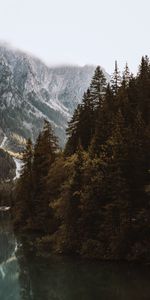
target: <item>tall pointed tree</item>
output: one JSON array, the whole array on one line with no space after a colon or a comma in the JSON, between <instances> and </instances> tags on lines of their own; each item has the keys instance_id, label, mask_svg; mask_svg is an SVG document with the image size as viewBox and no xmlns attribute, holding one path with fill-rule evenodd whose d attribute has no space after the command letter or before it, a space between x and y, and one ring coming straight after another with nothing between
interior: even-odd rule
<instances>
[{"instance_id":1,"label":"tall pointed tree","mask_svg":"<svg viewBox=\"0 0 150 300\"><path fill-rule=\"evenodd\" d=\"M84 150L87 150L91 142L92 137L95 131L95 121L100 110L102 109L105 96L106 88L106 79L101 68L98 66L95 71L94 75L91 82L90 89L88 89L86 93L84 93L82 104L78 106L69 124L67 131L68 137L68 141L66 145L65 153L70 155L74 153L77 149L80 143Z\"/></svg>"},{"instance_id":2,"label":"tall pointed tree","mask_svg":"<svg viewBox=\"0 0 150 300\"><path fill-rule=\"evenodd\" d=\"M33 171L34 194L35 208L35 227L40 230L44 230L46 231L48 230L47 226L45 222L45 219L51 216L51 208L49 207L48 192L47 179L49 170L51 166L55 159L57 150L58 149L57 140L54 134L50 123L46 120L44 122L44 126L42 131L39 135L34 148Z\"/></svg>"},{"instance_id":3,"label":"tall pointed tree","mask_svg":"<svg viewBox=\"0 0 150 300\"><path fill-rule=\"evenodd\" d=\"M120 71L119 72L117 61L115 61L115 69L113 75L112 74L111 84L114 95L117 95L119 88L121 84L121 80Z\"/></svg>"},{"instance_id":4,"label":"tall pointed tree","mask_svg":"<svg viewBox=\"0 0 150 300\"><path fill-rule=\"evenodd\" d=\"M68 135L68 140L66 144L64 152L66 156L71 155L75 152L78 146L79 142L79 137L80 119L81 105L79 104L75 110L74 114L73 114L72 118L68 123L68 127L66 131L67 137Z\"/></svg>"},{"instance_id":5,"label":"tall pointed tree","mask_svg":"<svg viewBox=\"0 0 150 300\"><path fill-rule=\"evenodd\" d=\"M129 85L130 77L131 77L128 65L126 62L125 68L123 74L122 80L122 84L126 89Z\"/></svg>"},{"instance_id":6,"label":"tall pointed tree","mask_svg":"<svg viewBox=\"0 0 150 300\"><path fill-rule=\"evenodd\" d=\"M33 147L32 142L29 138L26 145L26 148L23 154L23 158L22 161L23 163L21 172L19 180L18 180L15 193L16 193L15 206L15 218L14 216L15 225L17 225L20 223L24 226L30 226L32 222L33 204L33 194L32 173L33 153Z\"/></svg>"},{"instance_id":7,"label":"tall pointed tree","mask_svg":"<svg viewBox=\"0 0 150 300\"><path fill-rule=\"evenodd\" d=\"M142 112L142 116L147 125L150 123L150 117L149 119L150 111L150 64L149 59L146 55L145 57L142 57L141 63L139 67L139 70L137 80L138 88L137 86L138 96L138 110Z\"/></svg>"},{"instance_id":8,"label":"tall pointed tree","mask_svg":"<svg viewBox=\"0 0 150 300\"><path fill-rule=\"evenodd\" d=\"M110 85L108 83L106 90L105 96L104 97L103 106L101 107L97 110L97 115L95 119L95 130L93 135L92 136L90 147L90 155L94 157L96 155L100 155L101 149L103 145L111 134L113 122L113 118L115 110L114 103L114 99L113 92Z\"/></svg>"},{"instance_id":9,"label":"tall pointed tree","mask_svg":"<svg viewBox=\"0 0 150 300\"><path fill-rule=\"evenodd\" d=\"M98 108L96 107L100 107L102 106L105 93L106 89L106 79L102 70L99 65L96 69L90 85L90 87L91 99L93 100L93 104L94 110Z\"/></svg>"}]
</instances>

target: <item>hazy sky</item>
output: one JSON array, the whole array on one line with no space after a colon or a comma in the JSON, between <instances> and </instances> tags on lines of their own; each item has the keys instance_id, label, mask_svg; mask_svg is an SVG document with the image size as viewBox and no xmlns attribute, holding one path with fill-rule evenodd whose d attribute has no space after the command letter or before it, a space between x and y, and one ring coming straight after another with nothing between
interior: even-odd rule
<instances>
[{"instance_id":1,"label":"hazy sky","mask_svg":"<svg viewBox=\"0 0 150 300\"><path fill-rule=\"evenodd\" d=\"M28 51L38 56L50 64L63 63L71 63L83 65L86 64L101 64L110 74L114 67L114 62L117 58L121 70L127 60L131 69L134 73L139 63L141 56L146 54L150 56L150 0L56 0L0 0L0 40L10 42L12 45Z\"/></svg>"}]
</instances>

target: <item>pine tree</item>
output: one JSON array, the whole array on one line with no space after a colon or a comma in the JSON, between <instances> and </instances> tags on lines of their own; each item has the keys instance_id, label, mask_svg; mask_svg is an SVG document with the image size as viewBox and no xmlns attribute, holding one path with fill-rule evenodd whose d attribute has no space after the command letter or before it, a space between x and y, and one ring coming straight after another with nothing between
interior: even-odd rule
<instances>
[{"instance_id":1,"label":"pine tree","mask_svg":"<svg viewBox=\"0 0 150 300\"><path fill-rule=\"evenodd\" d=\"M144 203L144 199L146 195L144 197L145 191L144 187L148 181L148 172L150 165L150 154L149 156L150 150L150 143L148 138L147 140L147 130L146 125L143 119L141 112L137 111L135 119L129 134L128 135L128 163L129 161L128 169L128 173L126 173L126 177L130 186L130 194L132 195L133 203L135 198L137 202L134 207L136 207L138 203L138 199L143 199L143 205Z\"/></svg>"},{"instance_id":2,"label":"pine tree","mask_svg":"<svg viewBox=\"0 0 150 300\"><path fill-rule=\"evenodd\" d=\"M35 213L35 227L37 227L37 229L46 231L48 230L47 225L45 220L49 218L52 218L52 210L49 205L48 192L47 179L49 171L50 168L55 159L57 150L58 149L56 136L55 138L52 128L49 122L45 120L44 122L44 126L42 131L39 135L36 142L34 149L33 168L33 177L34 191Z\"/></svg>"},{"instance_id":3,"label":"pine tree","mask_svg":"<svg viewBox=\"0 0 150 300\"><path fill-rule=\"evenodd\" d=\"M77 252L79 247L80 247L81 240L82 238L80 234L80 230L81 230L79 222L80 216L80 200L81 196L82 180L83 175L82 171L83 165L83 157L82 148L80 145L75 156L72 175L64 185L62 191L62 202L64 202L63 221L64 230L65 234L65 251L69 251L69 253L75 253Z\"/></svg>"},{"instance_id":4,"label":"pine tree","mask_svg":"<svg viewBox=\"0 0 150 300\"><path fill-rule=\"evenodd\" d=\"M115 69L113 75L112 74L111 84L114 95L117 95L119 88L121 84L121 78L120 73L118 67L117 61L115 61Z\"/></svg>"},{"instance_id":5,"label":"pine tree","mask_svg":"<svg viewBox=\"0 0 150 300\"><path fill-rule=\"evenodd\" d=\"M149 119L150 111L150 66L149 59L146 55L145 57L142 57L141 64L140 63L139 70L137 80L138 101L138 110L142 112L142 116L147 125L148 124L150 123L150 117Z\"/></svg>"},{"instance_id":6,"label":"pine tree","mask_svg":"<svg viewBox=\"0 0 150 300\"><path fill-rule=\"evenodd\" d=\"M68 140L65 147L65 151L64 152L66 156L68 156L74 154L78 146L79 142L79 130L80 122L79 124L80 117L81 105L78 105L77 108L76 108L72 118L68 123L68 127L66 131L67 137L68 135Z\"/></svg>"},{"instance_id":7,"label":"pine tree","mask_svg":"<svg viewBox=\"0 0 150 300\"><path fill-rule=\"evenodd\" d=\"M100 155L101 149L101 148L111 134L113 122L113 118L115 110L114 103L114 98L112 90L109 84L108 85L106 89L106 92L104 97L103 106L97 110L97 116L95 122L95 131L92 137L89 152L90 150L90 154L93 158L96 155Z\"/></svg>"},{"instance_id":8,"label":"pine tree","mask_svg":"<svg viewBox=\"0 0 150 300\"><path fill-rule=\"evenodd\" d=\"M88 89L86 93L84 93L82 104L78 106L70 122L69 122L67 131L68 139L66 146L65 153L70 155L74 153L77 149L80 143L84 150L88 150L89 145L90 147L91 140L95 130L95 121L97 117L97 115L102 108L104 100L106 88L106 79L100 67L98 66L95 71L94 75L91 82L90 89Z\"/></svg>"},{"instance_id":9,"label":"pine tree","mask_svg":"<svg viewBox=\"0 0 150 300\"><path fill-rule=\"evenodd\" d=\"M94 110L98 108L96 107L101 107L103 105L103 101L106 89L106 79L102 70L99 65L96 69L90 85L90 92Z\"/></svg>"},{"instance_id":10,"label":"pine tree","mask_svg":"<svg viewBox=\"0 0 150 300\"><path fill-rule=\"evenodd\" d=\"M122 84L126 89L129 85L130 79L130 73L129 68L127 63L126 62L125 68L123 73L123 77Z\"/></svg>"},{"instance_id":11,"label":"pine tree","mask_svg":"<svg viewBox=\"0 0 150 300\"><path fill-rule=\"evenodd\" d=\"M83 101L81 106L80 117L80 124L79 137L80 143L82 147L85 151L87 151L89 146L94 132L95 124L94 114L93 99L92 99L90 90L88 88L87 93L84 94Z\"/></svg>"},{"instance_id":12,"label":"pine tree","mask_svg":"<svg viewBox=\"0 0 150 300\"><path fill-rule=\"evenodd\" d=\"M139 67L138 76L141 81L145 80L144 81L146 80L144 79L149 79L150 73L150 64L148 56L143 57L145 56L143 56L141 60L140 66Z\"/></svg>"},{"instance_id":13,"label":"pine tree","mask_svg":"<svg viewBox=\"0 0 150 300\"><path fill-rule=\"evenodd\" d=\"M129 188L128 183L126 179L126 172L128 172L128 144L127 140L128 134L128 130L125 125L125 121L121 112L122 111L118 111L115 118L113 127L112 134L108 140L103 150L104 152L102 156L102 160L106 163L105 174L105 179L103 183L103 192L105 196L106 200L106 219L109 213L109 218L106 222L105 226L112 230L112 235L120 234L122 227L126 227L128 225L130 217L129 216Z\"/></svg>"},{"instance_id":14,"label":"pine tree","mask_svg":"<svg viewBox=\"0 0 150 300\"><path fill-rule=\"evenodd\" d=\"M92 135L94 131L95 122L94 117L93 98L92 100L91 94L89 88L86 93L84 93L82 101L82 104L78 105L78 106L70 122L69 122L67 131L68 139L65 150L65 154L68 155L75 153L81 143L81 145L85 151L86 150L87 150L90 144Z\"/></svg>"},{"instance_id":15,"label":"pine tree","mask_svg":"<svg viewBox=\"0 0 150 300\"><path fill-rule=\"evenodd\" d=\"M16 193L15 206L14 211L15 209L15 215L14 222L16 226L20 223L24 226L30 226L32 222L32 215L34 207L33 206L33 194L32 173L33 153L33 148L32 143L30 139L28 139L26 146L26 148L23 154L23 165L20 176L19 181L18 181L15 193Z\"/></svg>"}]
</instances>

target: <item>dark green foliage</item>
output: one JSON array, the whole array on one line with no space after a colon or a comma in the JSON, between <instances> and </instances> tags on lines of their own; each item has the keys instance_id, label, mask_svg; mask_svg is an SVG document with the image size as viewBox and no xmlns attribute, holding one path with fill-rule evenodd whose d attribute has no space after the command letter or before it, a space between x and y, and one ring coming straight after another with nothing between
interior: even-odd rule
<instances>
[{"instance_id":1,"label":"dark green foliage","mask_svg":"<svg viewBox=\"0 0 150 300\"><path fill-rule=\"evenodd\" d=\"M65 192L66 196L65 201L65 206L64 219L63 219L66 236L66 240L68 244L67 248L67 252L69 247L69 252L75 253L77 250L79 246L80 240L82 237L80 237L80 226L79 222L80 216L80 201L82 185L82 175L83 159L83 155L81 149L77 149L77 155L74 163L72 176L71 177L68 183L65 187Z\"/></svg>"},{"instance_id":2,"label":"dark green foliage","mask_svg":"<svg viewBox=\"0 0 150 300\"><path fill-rule=\"evenodd\" d=\"M23 166L21 171L21 175L18 182L17 182L15 194L16 192L16 194L14 202L14 209L13 207L15 217L14 220L15 227L20 225L20 223L24 226L26 225L25 224L30 226L29 222L30 223L32 223L33 215L33 189L32 170L33 152L33 148L31 140L29 139L26 144L26 148L23 154Z\"/></svg>"},{"instance_id":3,"label":"dark green foliage","mask_svg":"<svg viewBox=\"0 0 150 300\"><path fill-rule=\"evenodd\" d=\"M103 72L99 66L98 66L95 71L95 73L92 79L90 87L91 99L93 100L93 104L94 110L98 107L100 106L101 107L103 102L106 86L106 79L103 73Z\"/></svg>"},{"instance_id":4,"label":"dark green foliage","mask_svg":"<svg viewBox=\"0 0 150 300\"><path fill-rule=\"evenodd\" d=\"M92 156L99 155L102 146L106 141L111 134L113 124L113 120L115 111L114 98L112 89L108 83L108 85L106 89L103 105L99 107L98 108L96 112L95 124L94 128L95 127L94 133L93 133L90 145L90 153Z\"/></svg>"},{"instance_id":5,"label":"dark green foliage","mask_svg":"<svg viewBox=\"0 0 150 300\"><path fill-rule=\"evenodd\" d=\"M118 67L117 61L115 61L115 69L111 80L112 88L114 95L117 95L119 88L121 85L121 78L120 73Z\"/></svg>"},{"instance_id":6,"label":"dark green foliage","mask_svg":"<svg viewBox=\"0 0 150 300\"><path fill-rule=\"evenodd\" d=\"M74 114L72 118L68 124L68 128L67 128L66 132L68 136L68 141L65 148L65 153L66 155L70 155L74 153L75 153L76 150L78 146L79 142L79 137L80 115L81 105L78 105L78 106L75 110Z\"/></svg>"},{"instance_id":7,"label":"dark green foliage","mask_svg":"<svg viewBox=\"0 0 150 300\"><path fill-rule=\"evenodd\" d=\"M33 164L33 182L34 198L35 220L36 226L40 229L38 230L43 230L47 231L47 225L45 221L45 217L46 219L51 213L51 209L49 206L49 200L47 196L48 193L47 188L47 176L52 164L54 161L56 156L56 152L58 148L57 144L57 140L53 133L52 128L49 122L45 120L43 130L39 135L36 142L34 149Z\"/></svg>"},{"instance_id":8,"label":"dark green foliage","mask_svg":"<svg viewBox=\"0 0 150 300\"><path fill-rule=\"evenodd\" d=\"M53 133L51 126L48 121L45 120L43 130L39 135L37 139L36 143L33 149L31 140L28 140L25 151L23 157L23 166L20 178L17 184L16 191L15 207L16 213L14 221L15 226L22 224L23 227L40 231L47 231L48 226L44 219L49 216L51 212L51 208L49 207L49 203L47 189L47 178L49 170L55 159L57 148L57 140Z\"/></svg>"},{"instance_id":9,"label":"dark green foliage","mask_svg":"<svg viewBox=\"0 0 150 300\"><path fill-rule=\"evenodd\" d=\"M52 133L49 123L45 122L44 130L40 134L35 145L32 157L32 180L29 180L30 160L26 160L21 177L18 184L21 191L29 190L23 194L21 210L16 206L16 211L20 213L22 219L29 224L28 219L32 220L30 228L41 232L42 238L38 241L38 245L49 248L58 253L68 253L90 258L106 259L149 260L150 244L149 232L150 228L150 203L149 199L150 169L150 86L150 65L147 57L143 57L136 77L130 74L127 64L121 80L116 62L112 83L107 85L101 69L97 67L91 83L90 87L84 95L82 103L76 109L67 129L68 139L64 153L58 153L55 138ZM18 199L17 206L21 205ZM30 199L30 207L27 199Z\"/></svg>"},{"instance_id":10,"label":"dark green foliage","mask_svg":"<svg viewBox=\"0 0 150 300\"><path fill-rule=\"evenodd\" d=\"M95 73L92 79L90 87L84 95L82 104L78 106L71 120L68 125L67 133L68 137L68 141L66 145L65 152L66 155L70 155L74 153L75 153L78 148L79 144L83 147L84 150L88 150L88 148L90 145L93 135L95 131L95 121L97 118L99 114L103 106L105 91L106 93L106 80L104 75L103 72L99 66L95 69Z\"/></svg>"},{"instance_id":11,"label":"dark green foliage","mask_svg":"<svg viewBox=\"0 0 150 300\"><path fill-rule=\"evenodd\" d=\"M8 180L12 180L15 176L15 172L16 168L15 163L13 159L7 152L0 148L0 181Z\"/></svg>"}]
</instances>

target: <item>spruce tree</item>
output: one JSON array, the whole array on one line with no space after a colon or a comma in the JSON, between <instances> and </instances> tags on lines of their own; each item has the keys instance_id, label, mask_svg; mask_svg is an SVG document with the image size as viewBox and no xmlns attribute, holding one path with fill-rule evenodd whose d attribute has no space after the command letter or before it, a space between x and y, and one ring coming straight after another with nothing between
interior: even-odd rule
<instances>
[{"instance_id":1,"label":"spruce tree","mask_svg":"<svg viewBox=\"0 0 150 300\"><path fill-rule=\"evenodd\" d=\"M113 92L109 84L108 83L106 90L105 96L104 97L103 106L97 110L97 115L95 121L95 131L92 137L90 146L89 151L90 151L90 155L94 157L96 155L100 155L101 149L103 145L111 134L112 129L114 112L115 112L114 99Z\"/></svg>"},{"instance_id":2,"label":"spruce tree","mask_svg":"<svg viewBox=\"0 0 150 300\"><path fill-rule=\"evenodd\" d=\"M14 222L16 226L20 223L22 227L31 227L32 225L32 214L34 209L33 204L33 194L32 173L33 153L33 147L32 142L29 138L26 145L26 148L23 154L23 158L22 160L23 164L19 180L18 180L15 192L16 196L16 198L14 202L14 207L15 213Z\"/></svg>"},{"instance_id":3,"label":"spruce tree","mask_svg":"<svg viewBox=\"0 0 150 300\"><path fill-rule=\"evenodd\" d=\"M145 57L142 57L141 63L139 67L139 70L137 79L137 83L138 101L138 110L141 111L142 115L143 118L147 125L150 124L150 84L150 66L149 59L146 55Z\"/></svg>"},{"instance_id":4,"label":"spruce tree","mask_svg":"<svg viewBox=\"0 0 150 300\"><path fill-rule=\"evenodd\" d=\"M129 85L130 79L130 73L129 68L127 63L126 62L125 69L124 70L122 80L123 78L122 83L122 84L126 89Z\"/></svg>"},{"instance_id":5,"label":"spruce tree","mask_svg":"<svg viewBox=\"0 0 150 300\"><path fill-rule=\"evenodd\" d=\"M85 151L87 151L91 141L92 137L94 133L95 122L94 115L95 117L93 103L93 99L92 99L90 90L89 88L85 94L84 94L82 103L81 107L80 116L80 128L79 135L80 143L82 147Z\"/></svg>"},{"instance_id":6,"label":"spruce tree","mask_svg":"<svg viewBox=\"0 0 150 300\"><path fill-rule=\"evenodd\" d=\"M120 234L122 227L126 227L129 222L129 188L128 183L126 179L126 172L128 172L128 129L126 128L125 121L122 114L120 110L119 110L115 117L113 127L112 134L106 143L103 149L104 153L102 155L102 160L106 163L105 174L105 179L103 183L103 192L105 196L106 200L106 210L109 215L109 218L105 224L109 224L108 228L112 231L112 235ZM106 213L106 218L108 217Z\"/></svg>"},{"instance_id":7,"label":"spruce tree","mask_svg":"<svg viewBox=\"0 0 150 300\"><path fill-rule=\"evenodd\" d=\"M112 74L111 84L114 95L117 95L119 88L121 84L121 78L120 73L118 67L117 61L115 61L115 69L113 75Z\"/></svg>"},{"instance_id":8,"label":"spruce tree","mask_svg":"<svg viewBox=\"0 0 150 300\"><path fill-rule=\"evenodd\" d=\"M106 79L100 67L98 66L95 71L94 75L92 79L90 87L87 91L88 92L84 93L82 104L78 105L78 106L70 122L69 122L67 131L68 139L66 146L65 153L70 155L74 153L77 149L80 143L83 148L83 149L87 151L90 145L92 137L95 131L95 121L99 112L102 109L105 96L106 88Z\"/></svg>"},{"instance_id":9,"label":"spruce tree","mask_svg":"<svg viewBox=\"0 0 150 300\"><path fill-rule=\"evenodd\" d=\"M46 221L48 218L52 218L52 210L49 205L48 192L47 179L49 171L50 168L55 159L57 150L58 150L57 140L53 132L52 128L50 124L46 119L44 122L44 126L42 131L39 135L36 142L34 149L33 168L33 175L34 193L35 215L35 228L46 231L48 230L47 226Z\"/></svg>"},{"instance_id":10,"label":"spruce tree","mask_svg":"<svg viewBox=\"0 0 150 300\"><path fill-rule=\"evenodd\" d=\"M74 159L73 169L72 173L71 178L68 178L68 181L63 185L62 192L62 197L61 206L63 202L63 212L60 213L63 214L64 239L65 238L63 247L64 247L66 252L72 253L76 253L78 250L80 246L81 240L82 238L80 232L81 230L79 221L80 219L80 203L82 184L83 175L82 171L83 165L83 157L82 148L83 147L79 146L75 156Z\"/></svg>"},{"instance_id":11,"label":"spruce tree","mask_svg":"<svg viewBox=\"0 0 150 300\"><path fill-rule=\"evenodd\" d=\"M79 140L79 133L80 121L80 117L81 105L78 105L77 108L76 108L71 120L68 123L68 127L66 131L67 137L68 135L68 140L65 147L65 151L64 152L66 156L68 156L74 154L78 146Z\"/></svg>"},{"instance_id":12,"label":"spruce tree","mask_svg":"<svg viewBox=\"0 0 150 300\"><path fill-rule=\"evenodd\" d=\"M106 79L102 70L99 65L96 69L90 85L90 92L94 110L98 109L97 108L97 107L101 107L103 105L103 101L106 89Z\"/></svg>"}]
</instances>

